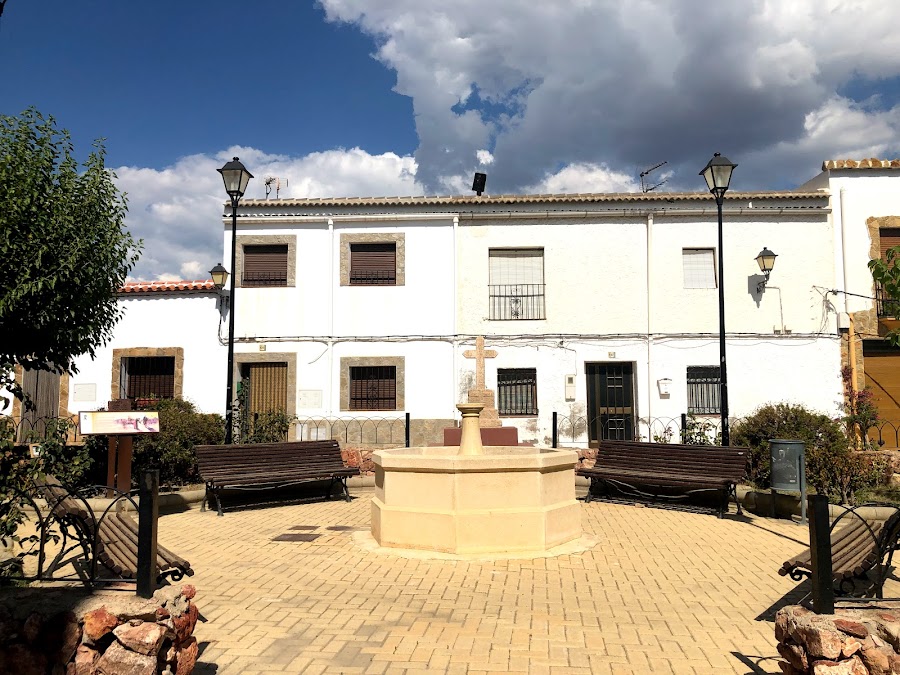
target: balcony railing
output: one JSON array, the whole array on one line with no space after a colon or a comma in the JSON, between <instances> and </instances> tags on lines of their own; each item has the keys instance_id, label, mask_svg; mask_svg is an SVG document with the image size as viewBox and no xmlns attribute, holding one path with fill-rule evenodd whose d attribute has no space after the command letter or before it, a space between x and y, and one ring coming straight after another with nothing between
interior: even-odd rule
<instances>
[{"instance_id":1,"label":"balcony railing","mask_svg":"<svg viewBox=\"0 0 900 675\"><path fill-rule=\"evenodd\" d=\"M545 319L545 284L507 284L505 285L489 285L489 302L490 306L489 315L489 320L538 320Z\"/></svg>"},{"instance_id":2,"label":"balcony railing","mask_svg":"<svg viewBox=\"0 0 900 675\"><path fill-rule=\"evenodd\" d=\"M396 270L350 270L350 285L396 285Z\"/></svg>"},{"instance_id":3,"label":"balcony railing","mask_svg":"<svg viewBox=\"0 0 900 675\"><path fill-rule=\"evenodd\" d=\"M241 286L246 287L283 287L287 286L287 278L286 274L258 273L250 272L243 275Z\"/></svg>"},{"instance_id":4,"label":"balcony railing","mask_svg":"<svg viewBox=\"0 0 900 675\"><path fill-rule=\"evenodd\" d=\"M886 296L880 285L876 285L876 304L878 317L895 318L900 318L900 301L898 301Z\"/></svg>"}]
</instances>

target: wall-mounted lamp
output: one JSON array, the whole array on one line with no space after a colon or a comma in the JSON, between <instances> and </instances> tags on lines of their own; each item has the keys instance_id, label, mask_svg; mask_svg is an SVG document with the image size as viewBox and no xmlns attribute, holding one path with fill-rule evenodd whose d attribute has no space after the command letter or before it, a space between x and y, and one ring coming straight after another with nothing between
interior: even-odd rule
<instances>
[{"instance_id":1,"label":"wall-mounted lamp","mask_svg":"<svg viewBox=\"0 0 900 675\"><path fill-rule=\"evenodd\" d=\"M219 263L209 271L215 287L220 291L223 289L227 281L229 274L222 264Z\"/></svg>"},{"instance_id":2,"label":"wall-mounted lamp","mask_svg":"<svg viewBox=\"0 0 900 675\"><path fill-rule=\"evenodd\" d=\"M764 275L764 279L757 284L757 292L762 293L769 279L770 274L774 266L777 255L766 247L764 248L755 259L758 264L760 269Z\"/></svg>"}]
</instances>

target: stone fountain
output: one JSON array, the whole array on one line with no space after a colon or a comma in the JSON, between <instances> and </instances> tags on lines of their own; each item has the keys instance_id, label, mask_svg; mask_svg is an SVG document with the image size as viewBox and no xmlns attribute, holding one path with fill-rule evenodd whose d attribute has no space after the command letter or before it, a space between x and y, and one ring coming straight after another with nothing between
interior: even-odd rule
<instances>
[{"instance_id":1,"label":"stone fountain","mask_svg":"<svg viewBox=\"0 0 900 675\"><path fill-rule=\"evenodd\" d=\"M389 548L426 550L455 554L541 553L581 538L580 508L576 501L574 468L577 458L575 451L521 446L482 446L479 418L483 403L457 404L462 416L461 445L380 450L373 453L375 468L375 494L372 505L371 533L378 545Z\"/></svg>"}]
</instances>

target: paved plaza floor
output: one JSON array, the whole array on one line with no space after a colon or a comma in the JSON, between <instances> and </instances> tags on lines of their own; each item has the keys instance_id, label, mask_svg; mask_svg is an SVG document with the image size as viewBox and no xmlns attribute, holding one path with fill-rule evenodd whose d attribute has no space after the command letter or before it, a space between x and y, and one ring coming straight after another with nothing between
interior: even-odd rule
<instances>
[{"instance_id":1,"label":"paved plaza floor","mask_svg":"<svg viewBox=\"0 0 900 675\"><path fill-rule=\"evenodd\" d=\"M572 555L520 560L428 560L371 552L358 541L369 528L372 488L355 488L353 502L330 501L230 511L223 517L194 509L160 518L159 540L191 561L202 619L194 632L202 648L197 674L358 673L777 673L773 620L775 609L798 600L797 584L776 574L781 562L807 545L808 530L791 522L732 513L722 521L714 516L600 502L580 503L584 531L599 541L592 549ZM888 582L885 594L896 595L895 582Z\"/></svg>"}]
</instances>

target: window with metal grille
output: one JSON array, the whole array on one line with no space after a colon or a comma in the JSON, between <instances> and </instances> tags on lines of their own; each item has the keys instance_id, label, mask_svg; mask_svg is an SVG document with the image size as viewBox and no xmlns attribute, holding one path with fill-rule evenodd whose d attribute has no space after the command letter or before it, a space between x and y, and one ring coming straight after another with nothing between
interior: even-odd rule
<instances>
[{"instance_id":1,"label":"window with metal grille","mask_svg":"<svg viewBox=\"0 0 900 675\"><path fill-rule=\"evenodd\" d=\"M396 410L396 366L351 366L349 369L350 373L349 404L350 410Z\"/></svg>"},{"instance_id":2,"label":"window with metal grille","mask_svg":"<svg viewBox=\"0 0 900 675\"><path fill-rule=\"evenodd\" d=\"M174 398L175 378L175 356L162 356L158 357L123 357L120 370L121 385L120 398L137 399L148 399L152 398L167 399Z\"/></svg>"},{"instance_id":3,"label":"window with metal grille","mask_svg":"<svg viewBox=\"0 0 900 675\"><path fill-rule=\"evenodd\" d=\"M519 368L517 369L497 369L498 412L502 415L538 415L537 398L537 389L536 368Z\"/></svg>"},{"instance_id":4,"label":"window with metal grille","mask_svg":"<svg viewBox=\"0 0 900 675\"><path fill-rule=\"evenodd\" d=\"M701 414L720 414L720 392L721 382L719 366L687 366L687 377L688 413Z\"/></svg>"},{"instance_id":5,"label":"window with metal grille","mask_svg":"<svg viewBox=\"0 0 900 675\"><path fill-rule=\"evenodd\" d=\"M246 287L265 287L269 286L280 287L287 286L288 270L288 245L244 245L243 250L243 268L241 286Z\"/></svg>"},{"instance_id":6,"label":"window with metal grille","mask_svg":"<svg viewBox=\"0 0 900 675\"><path fill-rule=\"evenodd\" d=\"M489 249L489 320L536 320L545 319L544 249Z\"/></svg>"},{"instance_id":7,"label":"window with metal grille","mask_svg":"<svg viewBox=\"0 0 900 675\"><path fill-rule=\"evenodd\" d=\"M713 249L683 249L683 266L684 288L716 288L715 258Z\"/></svg>"},{"instance_id":8,"label":"window with metal grille","mask_svg":"<svg viewBox=\"0 0 900 675\"><path fill-rule=\"evenodd\" d=\"M396 285L396 243L350 243L350 276L349 280L351 285Z\"/></svg>"},{"instance_id":9,"label":"window with metal grille","mask_svg":"<svg viewBox=\"0 0 900 675\"><path fill-rule=\"evenodd\" d=\"M880 317L893 317L900 316L900 302L885 294L880 282L876 284L876 303L877 315ZM900 246L900 228L886 227L879 228L880 244L880 256L883 261L887 262L887 251L895 247ZM900 260L900 256L896 256L893 263L896 266Z\"/></svg>"}]
</instances>

